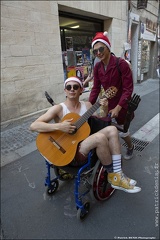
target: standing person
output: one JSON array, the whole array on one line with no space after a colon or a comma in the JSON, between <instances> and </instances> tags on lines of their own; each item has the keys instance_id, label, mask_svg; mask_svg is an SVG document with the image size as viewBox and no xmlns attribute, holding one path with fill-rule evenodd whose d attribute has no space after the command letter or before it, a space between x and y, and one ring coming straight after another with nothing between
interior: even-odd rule
<instances>
[{"instance_id":1,"label":"standing person","mask_svg":"<svg viewBox=\"0 0 160 240\"><path fill-rule=\"evenodd\" d=\"M99 61L100 63L100 59L97 57L96 56L93 62L92 70L89 74L88 76L83 83L83 85L85 88L88 83L89 85L89 90L90 92L93 86L94 76L94 67ZM104 94L105 92L102 86L101 85L101 90L99 94L99 98L101 98ZM101 118L103 114L103 110L102 106L100 106L99 111Z\"/></svg>"},{"instance_id":2,"label":"standing person","mask_svg":"<svg viewBox=\"0 0 160 240\"><path fill-rule=\"evenodd\" d=\"M125 60L129 65L132 71L131 60L128 59L130 59L129 54L129 50L126 50L124 54L124 58Z\"/></svg>"},{"instance_id":3,"label":"standing person","mask_svg":"<svg viewBox=\"0 0 160 240\"><path fill-rule=\"evenodd\" d=\"M107 32L98 32L93 39L92 42L93 53L100 59L100 63L97 63L94 68L94 81L89 98L89 100L93 105L97 99L101 89L101 85L103 86L104 90L108 89L112 85L118 89L116 96L108 100L108 110L111 114L111 118L116 121L119 125L123 125L125 120L128 105L127 103L131 98L133 91L133 81L131 69L126 61L111 54L111 45L109 40L107 36ZM125 155L124 154L124 159L128 160L132 158L133 156L134 144L133 146L129 131L126 133L120 133L120 136L123 138L127 145L127 151Z\"/></svg>"},{"instance_id":4,"label":"standing person","mask_svg":"<svg viewBox=\"0 0 160 240\"><path fill-rule=\"evenodd\" d=\"M86 87L86 86L89 82L93 80L94 76L94 67L98 61L99 63L100 61L98 57L95 57L95 59L93 61L92 67L90 72L85 80L84 79L83 86ZM92 84L91 89L93 85L94 84Z\"/></svg>"},{"instance_id":5,"label":"standing person","mask_svg":"<svg viewBox=\"0 0 160 240\"><path fill-rule=\"evenodd\" d=\"M117 129L113 126L108 126L97 132L89 136L85 139L81 141L77 148L77 151L75 157L71 163L71 164L75 165L79 165L86 162L88 154L92 149L96 149L97 156L108 173L108 180L112 187L116 189L122 190L129 193L136 193L142 190L136 186L136 181L125 176L121 168L121 156L119 138ZM83 86L81 81L76 77L70 77L65 81L64 86L64 90L67 97L65 102L53 106L44 114L31 124L30 130L40 132L48 132L61 131L70 134L74 134L76 127L72 122L73 119L67 119L63 120L63 117L68 113L76 113L82 115L92 106L90 102L79 101L79 98L83 91ZM106 110L106 106L108 106L108 102L106 98L100 100L100 103ZM51 121L55 119L59 118L60 122L56 123Z\"/></svg>"}]
</instances>

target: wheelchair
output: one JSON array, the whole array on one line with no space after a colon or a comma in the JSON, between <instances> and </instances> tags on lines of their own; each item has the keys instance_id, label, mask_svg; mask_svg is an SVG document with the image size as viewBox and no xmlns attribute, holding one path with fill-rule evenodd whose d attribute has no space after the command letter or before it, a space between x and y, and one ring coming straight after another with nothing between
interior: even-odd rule
<instances>
[{"instance_id":1,"label":"wheelchair","mask_svg":"<svg viewBox=\"0 0 160 240\"><path fill-rule=\"evenodd\" d=\"M87 194L91 193L91 197L98 201L102 201L107 200L112 196L115 190L110 184L107 179L108 174L107 173L98 158L96 154L95 150L91 150L88 155L86 163L81 166L77 167L68 165L61 167L55 166L46 159L45 161L46 163L47 172L45 180L45 185L47 188L47 195L51 195L55 194L59 186L59 181L63 181L74 180L74 193L75 203L77 210L77 216L78 220L84 220L88 214L90 210L90 203L86 198ZM138 105L140 101L139 95L138 98L134 95L132 99L132 110L137 108ZM131 114L127 116L127 121L123 129L119 128L117 129L123 132L127 131L129 126L129 118ZM50 104L53 105L55 104L53 100L46 91L45 95ZM52 180L51 175L51 170L53 168L55 177ZM111 125L111 121L107 121L105 126ZM135 97L137 98L135 102Z\"/></svg>"},{"instance_id":2,"label":"wheelchair","mask_svg":"<svg viewBox=\"0 0 160 240\"><path fill-rule=\"evenodd\" d=\"M82 220L88 215L90 208L90 202L85 200L85 196L89 193L91 193L91 197L93 197L97 200L101 201L109 199L114 192L115 191L107 180L107 173L98 159L94 150L89 152L87 160L85 164L79 167L71 166L57 167L45 160L46 164L47 171L47 175L45 179L45 185L47 188L47 194L50 195L55 194L59 186L59 181L67 181L74 178L74 194L75 202L77 210L77 219ZM55 178L51 179L51 169L53 169L55 174Z\"/></svg>"}]
</instances>

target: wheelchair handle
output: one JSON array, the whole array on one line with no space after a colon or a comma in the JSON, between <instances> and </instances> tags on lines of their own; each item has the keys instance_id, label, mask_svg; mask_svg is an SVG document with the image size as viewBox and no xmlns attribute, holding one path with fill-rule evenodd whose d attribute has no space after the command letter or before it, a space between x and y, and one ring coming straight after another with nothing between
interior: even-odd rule
<instances>
[{"instance_id":1,"label":"wheelchair handle","mask_svg":"<svg viewBox=\"0 0 160 240\"><path fill-rule=\"evenodd\" d=\"M141 100L140 96L135 93L134 94L131 98L131 99L128 103L128 109L125 120L124 125L123 127L119 126L115 123L112 123L113 126L114 124L115 128L116 126L118 130L125 133L128 131L130 124L131 123L134 111L137 109L139 104Z\"/></svg>"},{"instance_id":2,"label":"wheelchair handle","mask_svg":"<svg viewBox=\"0 0 160 240\"><path fill-rule=\"evenodd\" d=\"M50 104L53 106L55 105L55 102L54 101L50 96L46 90L45 92L45 96Z\"/></svg>"}]
</instances>

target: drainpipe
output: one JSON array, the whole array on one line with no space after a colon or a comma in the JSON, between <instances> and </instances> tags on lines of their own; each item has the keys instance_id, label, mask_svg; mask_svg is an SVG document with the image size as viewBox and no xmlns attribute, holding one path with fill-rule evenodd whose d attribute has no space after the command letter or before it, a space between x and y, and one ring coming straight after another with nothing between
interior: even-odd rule
<instances>
[{"instance_id":1,"label":"drainpipe","mask_svg":"<svg viewBox=\"0 0 160 240\"><path fill-rule=\"evenodd\" d=\"M127 29L127 42L129 42L128 36L129 32L130 18L131 4L131 0L128 0L128 13L127 11L128 18L128 22L127 26L128 24Z\"/></svg>"}]
</instances>

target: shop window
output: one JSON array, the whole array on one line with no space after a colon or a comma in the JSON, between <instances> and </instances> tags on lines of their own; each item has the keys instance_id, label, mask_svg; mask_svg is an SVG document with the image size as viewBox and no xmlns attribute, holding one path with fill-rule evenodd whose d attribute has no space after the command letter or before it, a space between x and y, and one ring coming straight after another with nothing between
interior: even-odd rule
<instances>
[{"instance_id":1,"label":"shop window","mask_svg":"<svg viewBox=\"0 0 160 240\"><path fill-rule=\"evenodd\" d=\"M141 73L146 73L149 71L149 67L150 51L150 41L144 40L142 40L142 50L141 65Z\"/></svg>"},{"instance_id":2,"label":"shop window","mask_svg":"<svg viewBox=\"0 0 160 240\"><path fill-rule=\"evenodd\" d=\"M76 76L83 81L88 76L94 57L92 53L91 45L93 37L94 37L96 32L103 31L103 22L104 21L95 19L78 17L72 15L68 16L63 13L59 15L60 30L61 36L61 41L62 53L64 72L64 80L68 77L72 76Z\"/></svg>"}]
</instances>

